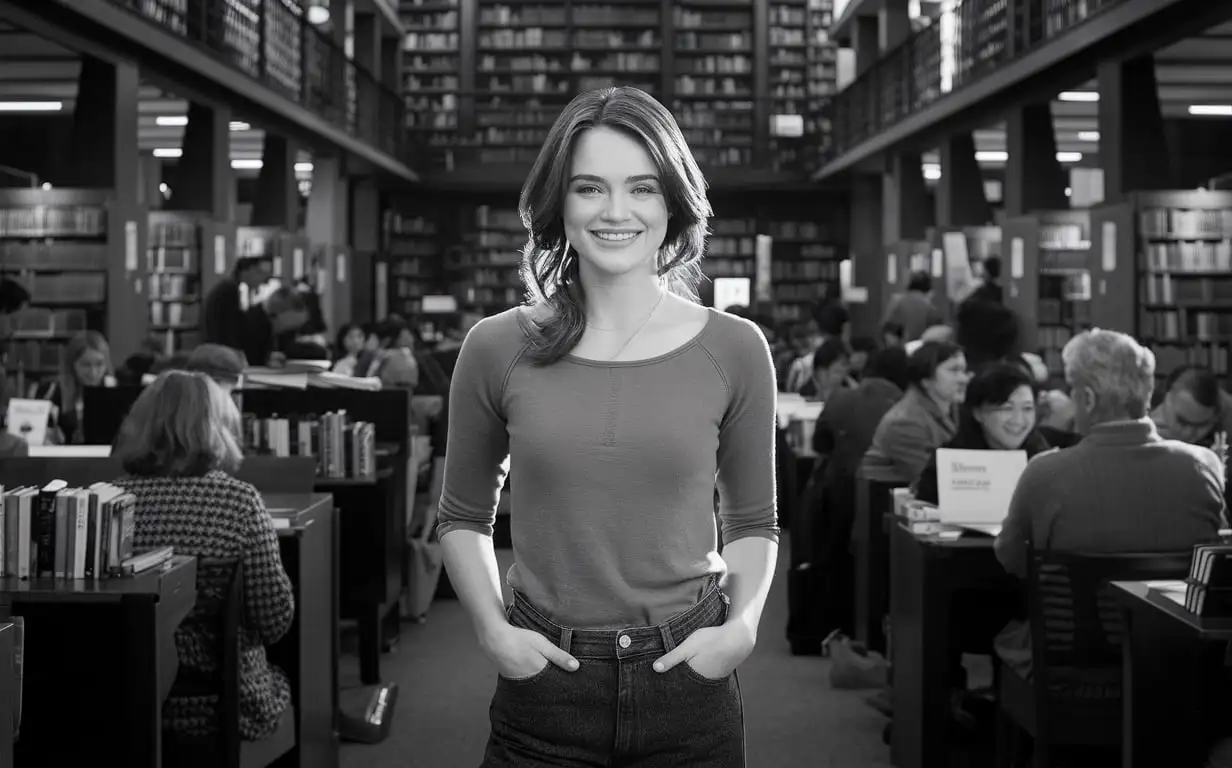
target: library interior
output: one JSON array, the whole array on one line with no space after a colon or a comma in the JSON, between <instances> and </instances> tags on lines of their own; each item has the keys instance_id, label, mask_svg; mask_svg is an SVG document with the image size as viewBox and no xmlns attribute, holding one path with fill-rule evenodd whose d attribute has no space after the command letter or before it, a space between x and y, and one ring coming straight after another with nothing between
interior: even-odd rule
<instances>
[{"instance_id":1,"label":"library interior","mask_svg":"<svg viewBox=\"0 0 1232 768\"><path fill-rule=\"evenodd\" d=\"M1232 768L1232 537L1226 484L1232 393L1232 3L1213 0L0 0L0 768L67 768L98 760L99 747L141 768L434 768L552 766L654 768L978 768L1100 766Z\"/></svg>"}]
</instances>

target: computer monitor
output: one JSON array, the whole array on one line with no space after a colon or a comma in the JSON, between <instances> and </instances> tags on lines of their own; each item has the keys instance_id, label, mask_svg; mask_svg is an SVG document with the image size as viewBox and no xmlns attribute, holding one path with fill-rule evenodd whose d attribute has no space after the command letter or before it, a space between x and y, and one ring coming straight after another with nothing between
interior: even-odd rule
<instances>
[{"instance_id":1,"label":"computer monitor","mask_svg":"<svg viewBox=\"0 0 1232 768\"><path fill-rule=\"evenodd\" d=\"M117 437L120 427L144 387L142 386L89 387L84 390L83 399L82 433L84 443L92 445L111 445Z\"/></svg>"}]
</instances>

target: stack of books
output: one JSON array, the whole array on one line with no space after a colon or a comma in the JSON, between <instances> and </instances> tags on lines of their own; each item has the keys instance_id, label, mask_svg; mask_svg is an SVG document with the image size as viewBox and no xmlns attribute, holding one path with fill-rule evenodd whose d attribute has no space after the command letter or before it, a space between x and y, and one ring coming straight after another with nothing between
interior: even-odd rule
<instances>
[{"instance_id":1,"label":"stack of books","mask_svg":"<svg viewBox=\"0 0 1232 768\"><path fill-rule=\"evenodd\" d=\"M375 447L375 426L370 422L351 421L345 410L321 414L280 416L260 418L252 414L244 414L243 432L246 452L279 457L312 456L318 458L318 477L338 479L344 478L369 479L375 477L376 468Z\"/></svg>"},{"instance_id":2,"label":"stack of books","mask_svg":"<svg viewBox=\"0 0 1232 768\"><path fill-rule=\"evenodd\" d=\"M1184 607L1188 611L1202 618L1232 618L1232 543L1195 545L1189 576L1186 583Z\"/></svg>"},{"instance_id":3,"label":"stack of books","mask_svg":"<svg viewBox=\"0 0 1232 768\"><path fill-rule=\"evenodd\" d=\"M326 388L342 388L369 391L379 391L382 387L380 379L375 377L355 377L331 373L329 361L301 360L289 360L283 367L271 367L257 366L246 368L243 373L243 388L278 388L305 389L309 387Z\"/></svg>"},{"instance_id":4,"label":"stack of books","mask_svg":"<svg viewBox=\"0 0 1232 768\"><path fill-rule=\"evenodd\" d=\"M24 486L0 492L0 573L7 577L68 579L103 578L130 574L133 570L124 568L133 556L134 509L135 498L120 487L104 482L95 483L88 488L69 487L64 480L55 480L42 487Z\"/></svg>"}]
</instances>

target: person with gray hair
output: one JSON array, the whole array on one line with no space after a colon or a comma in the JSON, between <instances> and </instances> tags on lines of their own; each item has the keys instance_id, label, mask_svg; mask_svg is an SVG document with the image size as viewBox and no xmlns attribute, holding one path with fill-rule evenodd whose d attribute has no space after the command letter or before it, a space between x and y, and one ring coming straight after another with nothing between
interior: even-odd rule
<instances>
[{"instance_id":1,"label":"person with gray hair","mask_svg":"<svg viewBox=\"0 0 1232 768\"><path fill-rule=\"evenodd\" d=\"M1080 443L1064 451L1041 454L1028 464L1015 489L1007 516L995 543L995 554L1008 572L1023 578L1026 573L1027 541L1037 550L1111 554L1186 551L1199 542L1215 540L1225 517L1224 468L1211 450L1160 437L1148 414L1154 383L1155 355L1127 334L1097 328L1075 336L1062 351L1065 376L1071 386L1077 431L1084 436ZM1024 672L1030 665L1029 631L1021 624L1012 624L997 639L996 650L1011 669Z\"/></svg>"}]
</instances>

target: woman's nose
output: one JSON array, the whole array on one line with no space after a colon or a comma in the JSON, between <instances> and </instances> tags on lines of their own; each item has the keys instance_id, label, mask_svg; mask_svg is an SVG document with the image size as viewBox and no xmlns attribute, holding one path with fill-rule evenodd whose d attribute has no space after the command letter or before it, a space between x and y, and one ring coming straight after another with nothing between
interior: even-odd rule
<instances>
[{"instance_id":1,"label":"woman's nose","mask_svg":"<svg viewBox=\"0 0 1232 768\"><path fill-rule=\"evenodd\" d=\"M618 222L626 220L629 214L627 202L622 194L615 193L608 196L606 204L603 211L603 217L605 220Z\"/></svg>"}]
</instances>

